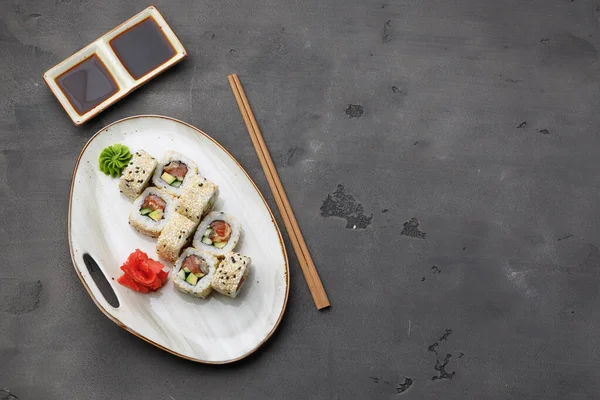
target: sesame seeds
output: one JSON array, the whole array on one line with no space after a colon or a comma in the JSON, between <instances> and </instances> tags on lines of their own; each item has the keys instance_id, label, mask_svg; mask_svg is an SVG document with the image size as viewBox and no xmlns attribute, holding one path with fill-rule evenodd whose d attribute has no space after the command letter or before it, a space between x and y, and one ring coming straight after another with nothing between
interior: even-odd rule
<instances>
[{"instance_id":1,"label":"sesame seeds","mask_svg":"<svg viewBox=\"0 0 600 400\"><path fill-rule=\"evenodd\" d=\"M250 262L250 258L234 252L229 252L218 267L212 283L214 289L223 294L232 297L236 297L238 292L238 287L249 271L246 265Z\"/></svg>"},{"instance_id":2,"label":"sesame seeds","mask_svg":"<svg viewBox=\"0 0 600 400\"><path fill-rule=\"evenodd\" d=\"M189 236L194 230L196 223L181 215L175 213L168 221L162 231L157 241L157 253L163 258L174 263L179 255Z\"/></svg>"},{"instance_id":3,"label":"sesame seeds","mask_svg":"<svg viewBox=\"0 0 600 400\"><path fill-rule=\"evenodd\" d=\"M141 192L145 189L147 183L155 169L157 163L155 159L143 150L139 150L123 171L120 182L120 188L126 196L134 200L138 197ZM126 185L126 178L134 178L128 181L132 185Z\"/></svg>"},{"instance_id":4,"label":"sesame seeds","mask_svg":"<svg viewBox=\"0 0 600 400\"><path fill-rule=\"evenodd\" d=\"M199 175L190 177L188 186L184 190L180 197L176 208L176 212L196 222L200 221L201 217L209 208L210 200L217 192L217 186Z\"/></svg>"}]
</instances>

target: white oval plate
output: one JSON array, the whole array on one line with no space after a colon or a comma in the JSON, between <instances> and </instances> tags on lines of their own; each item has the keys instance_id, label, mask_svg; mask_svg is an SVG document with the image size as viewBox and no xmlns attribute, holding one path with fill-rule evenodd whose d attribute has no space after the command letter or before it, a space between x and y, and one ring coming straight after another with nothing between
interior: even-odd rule
<instances>
[{"instance_id":1,"label":"white oval plate","mask_svg":"<svg viewBox=\"0 0 600 400\"><path fill-rule=\"evenodd\" d=\"M242 359L258 349L275 331L285 311L289 289L289 275L287 255L279 229L267 204L255 184L232 155L206 134L188 124L164 116L135 116L118 121L104 128L94 135L82 150L74 169L69 208L69 241L73 264L83 284L95 303L108 318L128 331L162 349L184 358L203 363L228 363ZM171 149L181 152L196 161L202 175L219 185L220 193L215 209L229 213L241 221L244 235L236 250L253 258L250 274L238 298L232 299L214 292L208 300L197 299L179 292L170 281L155 293L141 294L116 283L122 273L120 267L131 252L138 248L147 253L149 257L158 260L155 249L156 240L139 234L128 225L128 216L133 203L119 192L118 180L105 175L98 169L98 157L102 149L116 143L125 144L132 152L142 148L159 160L167 149ZM110 283L119 301L119 308L114 308L108 303L94 282L83 260L86 253L94 259Z\"/></svg>"}]
</instances>

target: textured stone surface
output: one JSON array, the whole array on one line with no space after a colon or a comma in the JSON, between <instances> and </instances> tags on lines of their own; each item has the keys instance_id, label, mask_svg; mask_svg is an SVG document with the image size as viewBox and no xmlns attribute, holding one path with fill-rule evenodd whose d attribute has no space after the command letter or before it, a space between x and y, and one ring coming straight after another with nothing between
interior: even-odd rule
<instances>
[{"instance_id":1,"label":"textured stone surface","mask_svg":"<svg viewBox=\"0 0 600 400\"><path fill-rule=\"evenodd\" d=\"M73 126L40 78L43 72L148 5L142 1L36 0L1 0L0 20L0 179L2 267L0 271L0 398L39 399L84 399L299 398L322 399L599 399L600 317L600 207L599 73L600 19L598 3L589 0L319 1L162 0L155 3L188 49L191 57L80 128ZM226 78L231 72L239 73L334 307L317 313L290 246L291 288L288 310L276 335L256 354L234 365L219 367L197 365L160 351L116 326L97 310L71 267L67 238L67 211L71 173L79 151L95 130L122 117L145 113L163 114L185 120L206 131L235 155L275 206ZM22 300L21 285L37 299ZM346 229L354 217L362 229Z\"/></svg>"}]
</instances>

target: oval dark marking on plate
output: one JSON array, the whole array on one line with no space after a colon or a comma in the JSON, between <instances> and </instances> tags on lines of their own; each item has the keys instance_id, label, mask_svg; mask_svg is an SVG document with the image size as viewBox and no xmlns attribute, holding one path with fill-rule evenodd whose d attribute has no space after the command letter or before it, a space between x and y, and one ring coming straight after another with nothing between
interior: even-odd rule
<instances>
[{"instance_id":1,"label":"oval dark marking on plate","mask_svg":"<svg viewBox=\"0 0 600 400\"><path fill-rule=\"evenodd\" d=\"M91 277L98 288L106 300L111 306L115 308L119 308L120 304L112 287L104 274L96 262L89 253L85 253L83 256L83 260L89 272Z\"/></svg>"}]
</instances>

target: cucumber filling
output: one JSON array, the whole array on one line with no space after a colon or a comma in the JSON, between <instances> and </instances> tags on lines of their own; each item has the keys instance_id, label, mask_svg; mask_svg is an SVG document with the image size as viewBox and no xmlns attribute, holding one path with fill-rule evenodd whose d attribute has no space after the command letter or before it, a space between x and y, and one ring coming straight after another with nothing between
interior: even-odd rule
<instances>
[{"instance_id":1,"label":"cucumber filling","mask_svg":"<svg viewBox=\"0 0 600 400\"><path fill-rule=\"evenodd\" d=\"M196 255L189 255L183 260L182 267L177 274L178 277L184 280L188 283L193 286L197 285L198 281L208 274L209 270L208 265L205 260L200 257Z\"/></svg>"},{"instance_id":2,"label":"cucumber filling","mask_svg":"<svg viewBox=\"0 0 600 400\"><path fill-rule=\"evenodd\" d=\"M149 213L147 216L151 218L152 220L157 221L161 220L163 217L164 213L162 210L158 209Z\"/></svg>"},{"instance_id":3,"label":"cucumber filling","mask_svg":"<svg viewBox=\"0 0 600 400\"><path fill-rule=\"evenodd\" d=\"M140 209L140 214L145 216L146 215L147 215L153 211L152 208L148 207Z\"/></svg>"},{"instance_id":4,"label":"cucumber filling","mask_svg":"<svg viewBox=\"0 0 600 400\"><path fill-rule=\"evenodd\" d=\"M168 184L174 187L180 187L188 171L188 168L186 164L178 161L172 161L163 167L163 172L160 178Z\"/></svg>"},{"instance_id":5,"label":"cucumber filling","mask_svg":"<svg viewBox=\"0 0 600 400\"><path fill-rule=\"evenodd\" d=\"M163 172L162 176L161 174L161 179L163 179L167 184L171 185L177 180L176 177L175 177L171 175L166 172Z\"/></svg>"},{"instance_id":6,"label":"cucumber filling","mask_svg":"<svg viewBox=\"0 0 600 400\"><path fill-rule=\"evenodd\" d=\"M202 242L207 245L211 245L219 249L223 248L227 245L232 233L232 229L229 223L221 220L216 220L211 222L209 227L206 230L203 235Z\"/></svg>"},{"instance_id":7,"label":"cucumber filling","mask_svg":"<svg viewBox=\"0 0 600 400\"><path fill-rule=\"evenodd\" d=\"M152 219L154 221L159 221L164 218L165 212L159 208L155 210L149 207L145 207L140 209L140 214L147 217Z\"/></svg>"},{"instance_id":8,"label":"cucumber filling","mask_svg":"<svg viewBox=\"0 0 600 400\"><path fill-rule=\"evenodd\" d=\"M186 278L185 281L192 285L196 285L198 281L198 277L194 274L190 273Z\"/></svg>"},{"instance_id":9,"label":"cucumber filling","mask_svg":"<svg viewBox=\"0 0 600 400\"><path fill-rule=\"evenodd\" d=\"M142 216L148 217L155 221L160 221L164 216L164 210L166 206L166 203L161 197L154 194L150 194L145 198L143 203L139 211Z\"/></svg>"}]
</instances>

